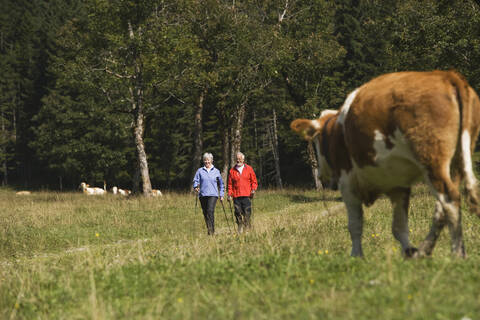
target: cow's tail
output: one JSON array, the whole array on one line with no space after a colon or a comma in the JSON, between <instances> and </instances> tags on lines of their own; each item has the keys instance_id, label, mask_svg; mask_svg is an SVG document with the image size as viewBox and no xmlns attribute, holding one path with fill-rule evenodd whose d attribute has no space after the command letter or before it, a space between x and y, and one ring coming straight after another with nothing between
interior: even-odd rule
<instances>
[{"instance_id":1,"label":"cow's tail","mask_svg":"<svg viewBox=\"0 0 480 320\"><path fill-rule=\"evenodd\" d=\"M471 211L480 217L480 198L478 188L478 183L474 173L472 158L472 154L479 131L479 125L477 119L477 113L480 112L480 103L476 94L463 77L455 73L451 80L456 90L458 104L460 115L460 137L459 141L462 164L468 203Z\"/></svg>"}]
</instances>

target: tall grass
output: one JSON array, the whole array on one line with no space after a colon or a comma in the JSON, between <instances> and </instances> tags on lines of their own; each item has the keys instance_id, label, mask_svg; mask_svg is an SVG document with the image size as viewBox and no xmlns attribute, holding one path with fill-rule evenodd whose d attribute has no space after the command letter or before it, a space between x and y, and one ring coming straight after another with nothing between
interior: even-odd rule
<instances>
[{"instance_id":1,"label":"tall grass","mask_svg":"<svg viewBox=\"0 0 480 320\"><path fill-rule=\"evenodd\" d=\"M346 214L338 193L304 190L260 191L254 201L254 231L238 236L233 230L229 205L225 202L226 222L221 204L217 204L215 216L217 235L212 237L207 236L200 208L192 194L168 194L161 198L88 197L78 193L35 193L30 196L16 196L12 190L0 190L0 319L318 319L480 319L480 237L478 232L480 221L464 210L464 231L468 259L454 259L450 254L448 233L444 231L431 259L404 260L391 233L391 209L387 199L381 199L365 211L364 242L365 259L349 258L350 240L346 226ZM420 186L415 189L411 203L411 233L413 242L418 244L428 233L434 202L424 187Z\"/></svg>"}]
</instances>

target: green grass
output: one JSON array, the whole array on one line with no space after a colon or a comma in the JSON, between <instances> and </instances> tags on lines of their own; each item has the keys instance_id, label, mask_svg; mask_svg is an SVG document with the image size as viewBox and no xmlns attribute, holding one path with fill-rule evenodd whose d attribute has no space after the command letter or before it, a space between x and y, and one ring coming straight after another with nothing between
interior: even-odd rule
<instances>
[{"instance_id":1,"label":"green grass","mask_svg":"<svg viewBox=\"0 0 480 320\"><path fill-rule=\"evenodd\" d=\"M313 319L447 319L480 319L480 248L479 221L465 210L463 225L468 259L455 259L450 254L448 233L445 229L431 259L403 260L398 245L391 234L391 208L387 199L381 199L365 211L364 244L365 259L349 258L350 240L346 226L346 215L338 193L298 190L276 191L260 191L254 201L254 231L237 237L225 220L222 206L218 202L215 215L217 233L216 237L208 237L199 208L195 209L195 198L189 194L168 194L160 199L93 197L70 193L35 193L30 196L17 196L10 190L0 188L0 319ZM434 202L424 187L420 186L415 189L411 203L411 239L416 245L424 238L429 229ZM228 202L224 207L231 220Z\"/></svg>"}]
</instances>

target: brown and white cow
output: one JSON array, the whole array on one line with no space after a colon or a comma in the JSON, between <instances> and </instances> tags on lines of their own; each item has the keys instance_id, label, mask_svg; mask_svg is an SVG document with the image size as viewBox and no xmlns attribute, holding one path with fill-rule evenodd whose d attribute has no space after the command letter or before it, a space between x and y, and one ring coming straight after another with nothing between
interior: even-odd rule
<instances>
[{"instance_id":1,"label":"brown and white cow","mask_svg":"<svg viewBox=\"0 0 480 320\"><path fill-rule=\"evenodd\" d=\"M430 256L443 226L448 225L452 242L452 252L456 255L465 256L462 234L460 202L460 182L464 180L471 210L480 216L480 208L476 179L473 172L471 157L480 128L480 104L478 96L461 75L452 71L434 71L430 72L401 72L382 75L370 81L353 91L339 110L325 110L317 120L298 119L291 122L291 128L308 140L312 140L316 147L320 173L324 178L333 177L337 179L348 214L348 227L352 242L352 256L363 256L361 241L363 222L363 204L369 206L382 194L387 194L393 207L392 233L401 245L405 256ZM408 209L411 186L421 180L426 181L431 188L437 201L430 232L417 250L409 242Z\"/></svg>"}]
</instances>

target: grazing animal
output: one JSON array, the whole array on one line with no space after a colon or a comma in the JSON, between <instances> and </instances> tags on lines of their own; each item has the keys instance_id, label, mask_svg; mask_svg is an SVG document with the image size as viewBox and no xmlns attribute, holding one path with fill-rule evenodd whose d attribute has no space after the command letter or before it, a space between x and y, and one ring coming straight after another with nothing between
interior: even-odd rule
<instances>
[{"instance_id":1,"label":"grazing animal","mask_svg":"<svg viewBox=\"0 0 480 320\"><path fill-rule=\"evenodd\" d=\"M16 195L31 195L31 192L29 191L20 191L16 192Z\"/></svg>"},{"instance_id":2,"label":"grazing animal","mask_svg":"<svg viewBox=\"0 0 480 320\"><path fill-rule=\"evenodd\" d=\"M452 254L464 257L465 252L462 234L460 203L460 183L464 180L470 209L480 217L479 197L471 157L480 128L480 104L478 96L462 76L453 71L434 71L430 72L401 72L382 75L366 83L352 92L338 111L325 110L317 120L297 119L290 124L292 129L314 143L321 176L337 179L348 214L348 227L352 242L351 256L363 256L361 241L363 222L363 204L369 206L382 194L387 194L393 206L392 233L401 245L406 257L430 256L442 229L446 224L450 232ZM409 199L412 185L422 180L429 185L436 199L436 204L430 231L418 249L412 246L409 240L408 213Z\"/></svg>"},{"instance_id":3,"label":"grazing animal","mask_svg":"<svg viewBox=\"0 0 480 320\"><path fill-rule=\"evenodd\" d=\"M156 189L152 189L152 194L154 197L161 196L162 196L162 192L160 190Z\"/></svg>"},{"instance_id":4,"label":"grazing animal","mask_svg":"<svg viewBox=\"0 0 480 320\"><path fill-rule=\"evenodd\" d=\"M84 182L82 182L79 187L80 188L81 188L84 194L89 195L103 195L107 193L105 185L104 184L104 189L97 187L91 187L87 184Z\"/></svg>"},{"instance_id":5,"label":"grazing animal","mask_svg":"<svg viewBox=\"0 0 480 320\"><path fill-rule=\"evenodd\" d=\"M112 193L116 195L117 194L124 195L122 196L127 196L131 194L131 191L127 189L122 189L115 186L113 187L112 188Z\"/></svg>"}]
</instances>

